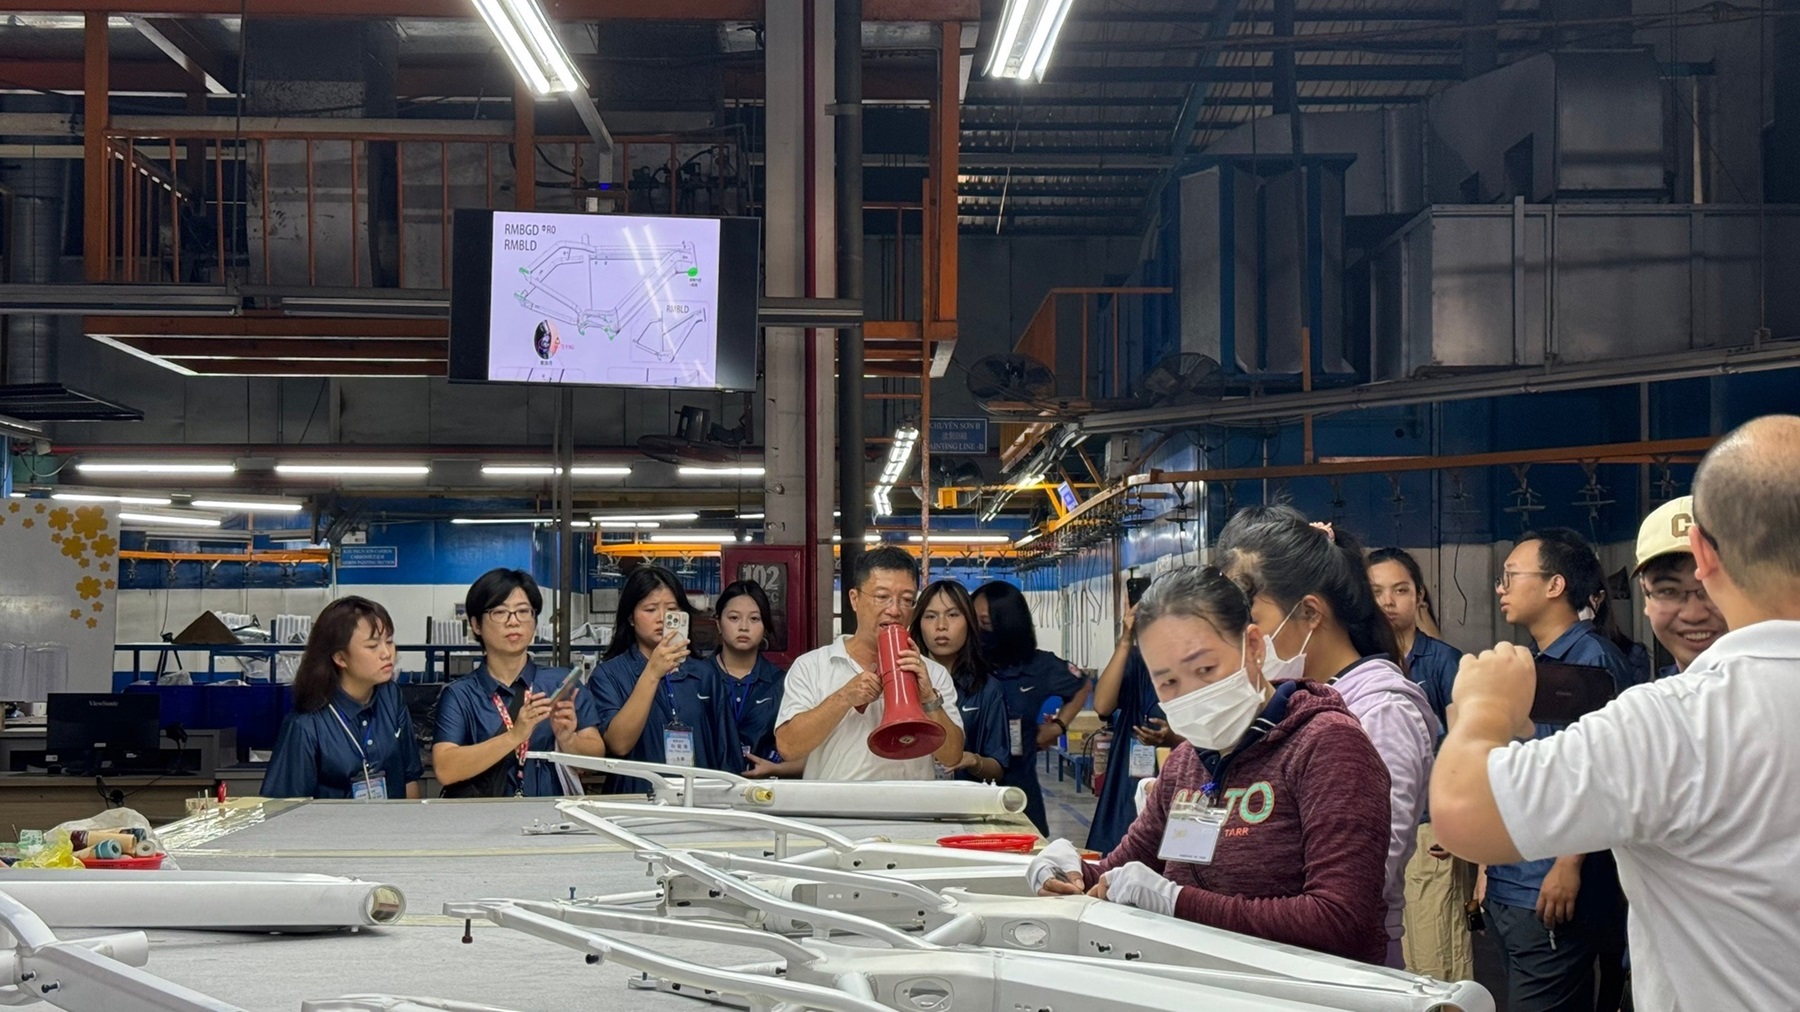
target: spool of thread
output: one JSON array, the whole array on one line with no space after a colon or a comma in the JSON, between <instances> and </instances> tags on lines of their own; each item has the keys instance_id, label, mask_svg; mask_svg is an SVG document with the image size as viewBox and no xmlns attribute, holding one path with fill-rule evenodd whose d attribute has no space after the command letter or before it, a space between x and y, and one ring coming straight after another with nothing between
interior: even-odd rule
<instances>
[{"instance_id":1,"label":"spool of thread","mask_svg":"<svg viewBox=\"0 0 1800 1012\"><path fill-rule=\"evenodd\" d=\"M134 856L142 858L154 857L158 852L156 845L146 840L142 840L138 842L134 851Z\"/></svg>"},{"instance_id":2,"label":"spool of thread","mask_svg":"<svg viewBox=\"0 0 1800 1012\"><path fill-rule=\"evenodd\" d=\"M111 839L102 841L76 852L74 856L80 860L117 860L123 856L123 851L117 842Z\"/></svg>"},{"instance_id":3,"label":"spool of thread","mask_svg":"<svg viewBox=\"0 0 1800 1012\"><path fill-rule=\"evenodd\" d=\"M131 830L77 830L70 833L71 846L77 850L94 847L103 841L109 840L115 842L123 853L134 852L139 843L144 842L144 833L141 829Z\"/></svg>"}]
</instances>

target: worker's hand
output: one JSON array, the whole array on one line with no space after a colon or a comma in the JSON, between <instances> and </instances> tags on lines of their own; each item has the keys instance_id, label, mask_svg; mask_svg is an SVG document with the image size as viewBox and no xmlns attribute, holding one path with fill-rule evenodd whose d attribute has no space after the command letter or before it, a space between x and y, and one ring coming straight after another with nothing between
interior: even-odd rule
<instances>
[{"instance_id":1,"label":"worker's hand","mask_svg":"<svg viewBox=\"0 0 1800 1012\"><path fill-rule=\"evenodd\" d=\"M1552 929L1574 918L1576 900L1580 887L1580 871L1578 863L1558 860L1547 873L1540 889L1536 909L1537 915L1547 929Z\"/></svg>"},{"instance_id":2,"label":"worker's hand","mask_svg":"<svg viewBox=\"0 0 1800 1012\"><path fill-rule=\"evenodd\" d=\"M1487 867L1484 865L1479 867L1473 894L1473 897L1478 904L1484 904L1487 891Z\"/></svg>"},{"instance_id":3,"label":"worker's hand","mask_svg":"<svg viewBox=\"0 0 1800 1012\"><path fill-rule=\"evenodd\" d=\"M746 752L743 757L750 766L742 773L746 778L755 779L767 778L774 775L777 768L777 764L752 752Z\"/></svg>"},{"instance_id":4,"label":"worker's hand","mask_svg":"<svg viewBox=\"0 0 1800 1012\"><path fill-rule=\"evenodd\" d=\"M671 629L665 635L648 659L640 678L658 679L679 668L689 655L689 641Z\"/></svg>"},{"instance_id":5,"label":"worker's hand","mask_svg":"<svg viewBox=\"0 0 1800 1012\"><path fill-rule=\"evenodd\" d=\"M1038 750L1046 750L1053 746L1065 732L1065 727L1047 718L1037 726L1036 741Z\"/></svg>"},{"instance_id":6,"label":"worker's hand","mask_svg":"<svg viewBox=\"0 0 1800 1012\"><path fill-rule=\"evenodd\" d=\"M1146 724L1134 726L1132 732L1138 741L1155 748L1174 747L1184 740L1169 729L1166 720L1152 717L1147 719Z\"/></svg>"},{"instance_id":7,"label":"worker's hand","mask_svg":"<svg viewBox=\"0 0 1800 1012\"><path fill-rule=\"evenodd\" d=\"M552 708L549 696L527 689L524 702L514 722L512 730L513 739L517 743L527 743L537 726L550 716Z\"/></svg>"},{"instance_id":8,"label":"worker's hand","mask_svg":"<svg viewBox=\"0 0 1800 1012\"><path fill-rule=\"evenodd\" d=\"M1119 639L1120 645L1129 645L1134 633L1136 604L1128 607L1122 618L1122 629Z\"/></svg>"},{"instance_id":9,"label":"worker's hand","mask_svg":"<svg viewBox=\"0 0 1800 1012\"><path fill-rule=\"evenodd\" d=\"M1105 873L1090 894L1100 899L1172 917L1181 886L1140 862L1131 862Z\"/></svg>"},{"instance_id":10,"label":"worker's hand","mask_svg":"<svg viewBox=\"0 0 1800 1012\"><path fill-rule=\"evenodd\" d=\"M863 670L837 691L849 706L860 710L881 697L883 690L881 677L873 671Z\"/></svg>"},{"instance_id":11,"label":"worker's hand","mask_svg":"<svg viewBox=\"0 0 1800 1012\"><path fill-rule=\"evenodd\" d=\"M1069 840L1058 839L1045 846L1032 860L1027 871L1028 884L1032 892L1040 896L1078 895L1083 892L1083 864L1080 854Z\"/></svg>"},{"instance_id":12,"label":"worker's hand","mask_svg":"<svg viewBox=\"0 0 1800 1012\"><path fill-rule=\"evenodd\" d=\"M1456 714L1451 720L1452 730L1480 713L1484 728L1493 724L1515 738L1523 728L1528 738L1531 733L1530 713L1535 694L1536 674L1534 659L1528 649L1512 643L1501 643L1477 656L1464 655L1454 683L1453 698Z\"/></svg>"},{"instance_id":13,"label":"worker's hand","mask_svg":"<svg viewBox=\"0 0 1800 1012\"><path fill-rule=\"evenodd\" d=\"M922 704L940 700L939 694L930 679L928 670L923 657L909 641L909 646L898 653L898 667L900 673L909 674L916 680L918 698Z\"/></svg>"},{"instance_id":14,"label":"worker's hand","mask_svg":"<svg viewBox=\"0 0 1800 1012\"><path fill-rule=\"evenodd\" d=\"M550 712L551 727L561 751L570 751L563 747L565 742L573 738L578 729L575 705L572 698L556 704Z\"/></svg>"},{"instance_id":15,"label":"worker's hand","mask_svg":"<svg viewBox=\"0 0 1800 1012\"><path fill-rule=\"evenodd\" d=\"M975 753L964 751L958 762L944 768L950 772L955 772L976 769L982 757Z\"/></svg>"}]
</instances>

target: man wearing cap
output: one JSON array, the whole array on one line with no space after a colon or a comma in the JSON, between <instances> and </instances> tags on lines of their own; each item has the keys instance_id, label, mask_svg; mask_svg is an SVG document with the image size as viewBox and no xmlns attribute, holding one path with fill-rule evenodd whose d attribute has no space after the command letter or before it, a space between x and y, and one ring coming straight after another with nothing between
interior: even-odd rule
<instances>
[{"instance_id":1,"label":"man wearing cap","mask_svg":"<svg viewBox=\"0 0 1800 1012\"><path fill-rule=\"evenodd\" d=\"M1695 559L1688 545L1693 512L1691 495L1675 499L1654 510L1643 522L1637 540L1635 574L1645 596L1644 612L1655 636L1676 663L1656 672L1657 679L1685 671L1691 663L1727 631L1726 622L1695 575Z\"/></svg>"},{"instance_id":2,"label":"man wearing cap","mask_svg":"<svg viewBox=\"0 0 1800 1012\"><path fill-rule=\"evenodd\" d=\"M1800 934L1800 739L1786 717L1800 711L1800 424L1800 416L1766 416L1732 431L1707 454L1695 476L1686 537L1694 574L1730 629L1676 676L1636 686L1552 738L1514 743L1514 730L1528 718L1536 689L1531 654L1509 643L1464 660L1455 683L1453 721L1434 768L1429 801L1440 844L1465 859L1491 863L1611 849L1629 901L1635 1004L1639 1010L1800 1009L1800 976L1794 969Z\"/></svg>"}]
</instances>

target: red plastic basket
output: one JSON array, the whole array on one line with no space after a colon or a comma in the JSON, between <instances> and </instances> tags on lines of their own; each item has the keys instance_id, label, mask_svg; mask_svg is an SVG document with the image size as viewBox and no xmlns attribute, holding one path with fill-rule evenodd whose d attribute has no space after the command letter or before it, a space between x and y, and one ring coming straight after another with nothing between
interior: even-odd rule
<instances>
[{"instance_id":1,"label":"red plastic basket","mask_svg":"<svg viewBox=\"0 0 1800 1012\"><path fill-rule=\"evenodd\" d=\"M81 859L83 865L88 869L137 870L153 870L160 869L166 855L158 854L149 857L138 857L111 859Z\"/></svg>"},{"instance_id":2,"label":"red plastic basket","mask_svg":"<svg viewBox=\"0 0 1800 1012\"><path fill-rule=\"evenodd\" d=\"M1031 853L1041 839L1034 834L1010 833L948 835L937 840L939 846L952 848L994 852Z\"/></svg>"}]
</instances>

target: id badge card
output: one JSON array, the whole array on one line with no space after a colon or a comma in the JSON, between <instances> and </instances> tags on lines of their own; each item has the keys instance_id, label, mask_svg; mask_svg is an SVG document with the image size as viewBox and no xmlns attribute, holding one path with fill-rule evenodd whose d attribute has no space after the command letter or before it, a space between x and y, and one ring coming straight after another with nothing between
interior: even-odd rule
<instances>
[{"instance_id":1,"label":"id badge card","mask_svg":"<svg viewBox=\"0 0 1800 1012\"><path fill-rule=\"evenodd\" d=\"M1200 802L1182 802L1171 806L1165 830L1158 854L1159 859L1166 861L1179 861L1198 864L1211 864L1225 819L1225 810Z\"/></svg>"},{"instance_id":2,"label":"id badge card","mask_svg":"<svg viewBox=\"0 0 1800 1012\"><path fill-rule=\"evenodd\" d=\"M1009 754L1016 757L1024 755L1023 728L1023 722L1020 718L1008 721Z\"/></svg>"},{"instance_id":3,"label":"id badge card","mask_svg":"<svg viewBox=\"0 0 1800 1012\"><path fill-rule=\"evenodd\" d=\"M388 796L385 775L373 775L365 769L363 777L352 781L352 799L366 801L388 800Z\"/></svg>"},{"instance_id":4,"label":"id badge card","mask_svg":"<svg viewBox=\"0 0 1800 1012\"><path fill-rule=\"evenodd\" d=\"M1156 776L1156 751L1154 747L1134 738L1129 742L1128 770L1130 777L1140 779Z\"/></svg>"},{"instance_id":5,"label":"id badge card","mask_svg":"<svg viewBox=\"0 0 1800 1012\"><path fill-rule=\"evenodd\" d=\"M695 749L693 732L684 725L677 723L667 724L663 733L664 739L665 764L673 766L691 768L695 766Z\"/></svg>"}]
</instances>

